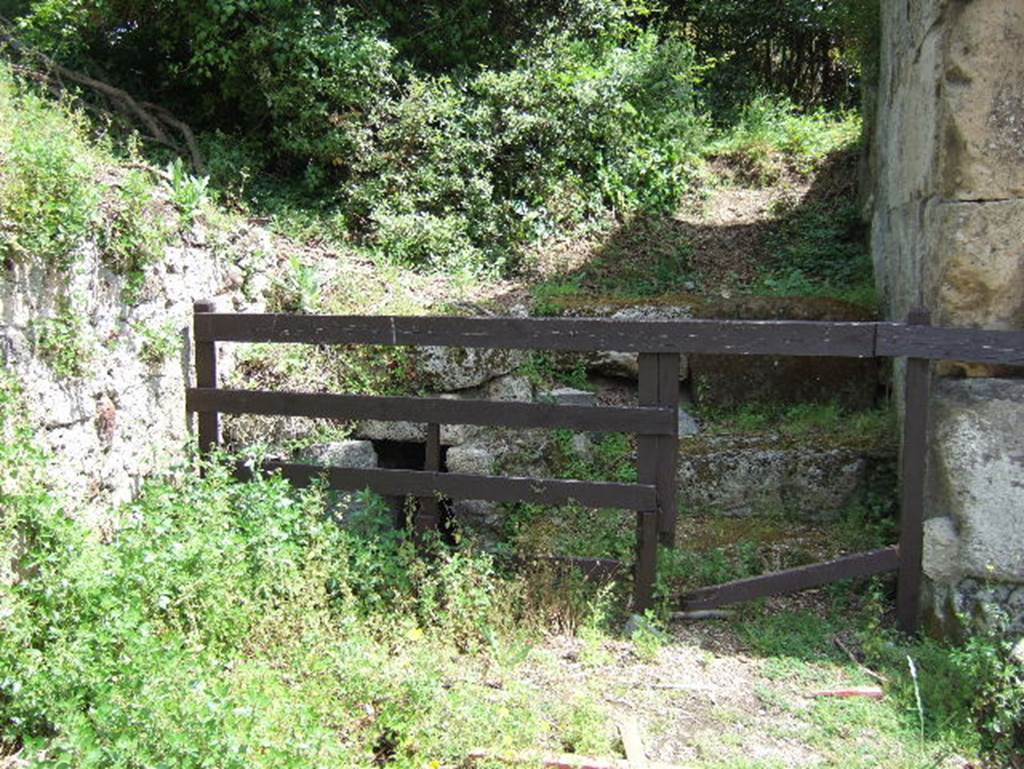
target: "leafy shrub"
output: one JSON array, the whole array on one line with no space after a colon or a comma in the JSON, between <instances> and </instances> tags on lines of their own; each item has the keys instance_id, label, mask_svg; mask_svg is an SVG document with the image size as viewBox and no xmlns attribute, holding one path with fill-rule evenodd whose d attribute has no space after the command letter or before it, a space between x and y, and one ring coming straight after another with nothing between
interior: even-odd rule
<instances>
[{"instance_id":1,"label":"leafy shrub","mask_svg":"<svg viewBox=\"0 0 1024 769\"><path fill-rule=\"evenodd\" d=\"M907 704L908 718L918 719L916 701L919 692L921 700L921 713L926 733L937 734L957 728L977 737L980 748L992 766L1018 769L1024 752L1024 663L1003 623L999 621L986 628L971 624L971 635L960 644L951 647L931 639L915 643L873 624L860 635L870 662L889 672L894 694ZM914 660L917 676L915 682L909 671L908 656Z\"/></svg>"},{"instance_id":2,"label":"leafy shrub","mask_svg":"<svg viewBox=\"0 0 1024 769\"><path fill-rule=\"evenodd\" d=\"M280 479L260 477L245 485L232 481L220 465L210 465L203 480L189 472L177 480L151 481L138 500L121 511L111 542L102 544L64 513L39 476L42 457L20 417L17 389L5 372L0 383L0 488L3 564L16 563L12 584L0 594L0 739L23 747L29 761L42 756L65 765L132 767L164 763L187 767L367 765L384 746L402 766L418 764L417 755L461 758L480 737L528 745L540 739L542 722L525 718L527 699L510 692L516 715L481 701L472 685L441 686L451 672L451 644L470 650L487 641L499 594L507 611L511 594L501 591L486 558L437 550L432 558L417 554L403 535L378 525L384 508L363 496L365 524L346 530L325 508L326 496L317 488L298 493ZM452 730L447 714L475 701ZM338 723L347 724L339 740Z\"/></svg>"},{"instance_id":3,"label":"leafy shrub","mask_svg":"<svg viewBox=\"0 0 1024 769\"><path fill-rule=\"evenodd\" d=\"M0 214L3 250L16 259L40 258L65 267L72 259L75 251L85 240L97 216L101 193L93 177L95 153L84 139L85 126L80 116L62 106L53 104L32 93L22 92L5 65L0 65Z\"/></svg>"},{"instance_id":4,"label":"leafy shrub","mask_svg":"<svg viewBox=\"0 0 1024 769\"><path fill-rule=\"evenodd\" d=\"M558 36L525 53L519 67L505 72L486 70L461 83L448 78L412 79L403 97L381 103L371 120L379 129L367 153L355 159L346 194L353 219L382 251L408 264L450 268L486 264L491 267L514 266L517 247L603 215L606 210L669 210L684 190L703 134L703 123L693 108L692 51L682 42L658 42L655 35L643 35L622 46L580 42Z\"/></svg>"},{"instance_id":5,"label":"leafy shrub","mask_svg":"<svg viewBox=\"0 0 1024 769\"><path fill-rule=\"evenodd\" d=\"M57 375L64 378L76 378L84 375L94 352L85 319L80 315L69 300L64 300L59 305L57 311L53 316L35 319L32 324L36 351L40 358L48 363Z\"/></svg>"}]
</instances>

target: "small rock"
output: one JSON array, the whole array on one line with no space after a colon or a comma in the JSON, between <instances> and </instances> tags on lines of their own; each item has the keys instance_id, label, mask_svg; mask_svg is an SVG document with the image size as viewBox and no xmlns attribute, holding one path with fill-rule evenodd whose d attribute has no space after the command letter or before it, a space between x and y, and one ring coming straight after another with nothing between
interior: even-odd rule
<instances>
[{"instance_id":1,"label":"small rock","mask_svg":"<svg viewBox=\"0 0 1024 769\"><path fill-rule=\"evenodd\" d=\"M1024 666L1024 637L1021 637L1016 643L1012 649L1010 655L1011 659L1020 665Z\"/></svg>"},{"instance_id":2,"label":"small rock","mask_svg":"<svg viewBox=\"0 0 1024 769\"><path fill-rule=\"evenodd\" d=\"M229 265L225 270L225 275L224 280L226 288L230 290L235 290L241 288L244 282L245 275L242 269L237 265Z\"/></svg>"},{"instance_id":3,"label":"small rock","mask_svg":"<svg viewBox=\"0 0 1024 769\"><path fill-rule=\"evenodd\" d=\"M564 387L540 393L538 397L539 401L552 403L562 406L592 406L596 405L596 395L592 392Z\"/></svg>"},{"instance_id":4,"label":"small rock","mask_svg":"<svg viewBox=\"0 0 1024 769\"><path fill-rule=\"evenodd\" d=\"M346 440L310 446L301 452L301 458L312 463L326 466L365 469L376 468L378 464L378 457L372 443L367 440Z\"/></svg>"},{"instance_id":5,"label":"small rock","mask_svg":"<svg viewBox=\"0 0 1024 769\"><path fill-rule=\"evenodd\" d=\"M636 380L639 375L638 357L636 353L609 351L604 351L596 354L588 366L589 369L600 375L616 378L622 378Z\"/></svg>"},{"instance_id":6,"label":"small rock","mask_svg":"<svg viewBox=\"0 0 1024 769\"><path fill-rule=\"evenodd\" d=\"M633 613L627 620L624 626L624 635L631 639L636 633L641 631L658 636L665 637L665 633L648 620L645 616Z\"/></svg>"},{"instance_id":7,"label":"small rock","mask_svg":"<svg viewBox=\"0 0 1024 769\"><path fill-rule=\"evenodd\" d=\"M697 420L689 412L680 407L678 419L678 436L691 436L699 434L700 430L700 426Z\"/></svg>"},{"instance_id":8,"label":"small rock","mask_svg":"<svg viewBox=\"0 0 1024 769\"><path fill-rule=\"evenodd\" d=\"M936 517L924 522L923 550L922 561L923 571L933 580L939 582L952 582L960 577L959 562L960 541L955 521L949 517Z\"/></svg>"}]
</instances>

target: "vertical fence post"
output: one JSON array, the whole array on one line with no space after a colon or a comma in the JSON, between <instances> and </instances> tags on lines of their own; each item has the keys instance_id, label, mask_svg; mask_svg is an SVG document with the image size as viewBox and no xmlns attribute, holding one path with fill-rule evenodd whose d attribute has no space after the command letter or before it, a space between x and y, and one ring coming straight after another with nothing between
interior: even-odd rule
<instances>
[{"instance_id":1,"label":"vertical fence post","mask_svg":"<svg viewBox=\"0 0 1024 769\"><path fill-rule=\"evenodd\" d=\"M661 505L657 503L654 510L642 510L637 512L637 537L634 576L634 612L643 612L651 606L656 573L658 532L660 527L658 509ZM651 406L659 404L659 354L639 353L638 399L640 406ZM637 467L638 483L657 486L659 465L660 435L638 435Z\"/></svg>"},{"instance_id":2,"label":"vertical fence post","mask_svg":"<svg viewBox=\"0 0 1024 769\"><path fill-rule=\"evenodd\" d=\"M194 302L193 326L196 387L201 388L217 388L217 378L216 344L212 341L199 340L200 314L213 312L215 308L214 303L208 300ZM205 459L220 444L220 435L219 412L199 412L197 419L198 442L200 457Z\"/></svg>"},{"instance_id":3,"label":"vertical fence post","mask_svg":"<svg viewBox=\"0 0 1024 769\"><path fill-rule=\"evenodd\" d=\"M658 536L658 516L656 510L637 511L637 538L634 583L633 612L641 614L652 606L656 579Z\"/></svg>"},{"instance_id":4,"label":"vertical fence post","mask_svg":"<svg viewBox=\"0 0 1024 769\"><path fill-rule=\"evenodd\" d=\"M916 633L919 617L923 538L923 512L927 449L928 404L930 385L930 360L921 358L908 358L906 363L903 440L901 462L901 500L897 605L897 617L900 628L907 633ZM911 326L926 326L931 322L927 310L916 308L908 315L907 324Z\"/></svg>"},{"instance_id":5,"label":"vertical fence post","mask_svg":"<svg viewBox=\"0 0 1024 769\"><path fill-rule=\"evenodd\" d=\"M435 494L419 498L419 504L414 519L414 536L417 542L421 542L427 533L436 529L439 521L439 503ZM426 427L424 471L440 472L441 463L440 424L430 422Z\"/></svg>"},{"instance_id":6,"label":"vertical fence post","mask_svg":"<svg viewBox=\"0 0 1024 769\"><path fill-rule=\"evenodd\" d=\"M658 449L658 465L656 473L656 482L659 505L659 541L667 547L674 547L678 511L677 500L676 472L678 457L678 447L679 371L681 363L679 354L658 354L658 405L670 408L673 414L673 425L672 434L659 436Z\"/></svg>"}]
</instances>

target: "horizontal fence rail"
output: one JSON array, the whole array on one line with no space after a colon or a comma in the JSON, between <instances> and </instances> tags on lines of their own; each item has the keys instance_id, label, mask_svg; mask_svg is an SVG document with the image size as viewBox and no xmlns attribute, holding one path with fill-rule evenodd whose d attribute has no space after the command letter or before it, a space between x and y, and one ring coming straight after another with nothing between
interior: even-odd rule
<instances>
[{"instance_id":1,"label":"horizontal fence rail","mask_svg":"<svg viewBox=\"0 0 1024 769\"><path fill-rule=\"evenodd\" d=\"M403 421L517 428L570 428L579 430L660 435L674 434L677 428L675 411L667 408L651 407L609 407L557 405L553 404L437 398L414 398L257 391L209 388L189 388L185 396L189 411L355 420Z\"/></svg>"},{"instance_id":2,"label":"horizontal fence rail","mask_svg":"<svg viewBox=\"0 0 1024 769\"><path fill-rule=\"evenodd\" d=\"M606 319L520 318L468 318L401 316L326 316L271 314L229 314L208 312L195 315L196 342L298 343L324 345L445 346L476 348L585 351L611 350L625 352L832 357L914 357L1024 366L1024 332L914 326L900 323L860 322L714 320L625 321Z\"/></svg>"},{"instance_id":3,"label":"horizontal fence rail","mask_svg":"<svg viewBox=\"0 0 1024 769\"><path fill-rule=\"evenodd\" d=\"M448 346L474 348L585 351L605 350L654 353L725 353L737 355L776 355L854 357L873 357L875 323L836 323L801 321L728 321L708 320L626 321L602 319L519 318L465 318L398 316L384 317L208 314L197 316L196 341L209 341L406 346Z\"/></svg>"},{"instance_id":4,"label":"horizontal fence rail","mask_svg":"<svg viewBox=\"0 0 1024 769\"><path fill-rule=\"evenodd\" d=\"M363 420L414 422L426 425L424 469L356 469L274 461L260 463L259 471L279 473L298 487L323 482L333 489L417 496L416 537L436 527L439 519L438 497L558 505L568 503L636 511L636 557L632 567L635 611L650 607L657 573L657 544L674 545L680 353L857 358L907 357L902 458L900 545L696 590L682 597L688 609L706 608L823 585L837 580L898 571L897 616L904 630L916 629L919 599L930 360L943 360L1024 366L1024 332L931 327L926 312L914 311L906 323L725 320L628 321L609 319L528 318L383 317L216 313L211 302L197 302L194 317L196 386L186 390L186 409L198 414L199 446L204 453L219 445L220 414L256 414L352 421ZM413 398L227 389L217 387L217 342L408 346L577 351L638 352L638 407L602 407L436 397ZM459 474L442 471L441 424L629 433L637 436L637 484ZM540 556L522 558L576 565L589 575L612 576L628 571L626 564L609 559ZM250 479L256 471L251 464L239 463L235 475Z\"/></svg>"},{"instance_id":5,"label":"horizontal fence rail","mask_svg":"<svg viewBox=\"0 0 1024 769\"><path fill-rule=\"evenodd\" d=\"M653 509L656 505L656 493L653 485L475 475L399 469L358 469L269 461L258 465L263 472L277 472L297 486L307 486L322 478L331 489L351 491L368 489L384 495L401 495L424 496L436 493L456 499L483 500L502 502L526 502L555 505L575 502L585 506L634 510ZM252 478L253 469L247 463L239 463L235 473L242 479Z\"/></svg>"}]
</instances>

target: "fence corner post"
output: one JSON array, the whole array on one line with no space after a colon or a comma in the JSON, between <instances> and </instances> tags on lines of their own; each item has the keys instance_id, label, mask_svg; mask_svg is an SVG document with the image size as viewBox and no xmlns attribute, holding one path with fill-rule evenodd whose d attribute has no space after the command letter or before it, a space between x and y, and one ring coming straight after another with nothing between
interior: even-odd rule
<instances>
[{"instance_id":1,"label":"fence corner post","mask_svg":"<svg viewBox=\"0 0 1024 769\"><path fill-rule=\"evenodd\" d=\"M898 581L897 588L897 618L900 629L909 634L916 633L919 621L922 572L924 497L927 461L927 437L930 382L930 360L925 358L908 358L906 364L904 390L904 418L901 457L901 498ZM929 311L916 307L907 316L907 326L930 326Z\"/></svg>"},{"instance_id":2,"label":"fence corner post","mask_svg":"<svg viewBox=\"0 0 1024 769\"><path fill-rule=\"evenodd\" d=\"M440 511L439 501L436 495L429 495L419 498L413 522L414 538L417 544L422 544L427 534L437 529L439 523ZM427 423L426 431L424 470L430 472L441 472L441 466L440 423Z\"/></svg>"},{"instance_id":3,"label":"fence corner post","mask_svg":"<svg viewBox=\"0 0 1024 769\"><path fill-rule=\"evenodd\" d=\"M211 300L199 300L193 304L193 327L195 370L195 382L197 388L217 388L217 368L216 343L204 337L200 330L202 326L200 315L215 312L215 303ZM199 454L201 459L209 458L210 453L220 444L220 427L219 412L198 412L197 425Z\"/></svg>"},{"instance_id":4,"label":"fence corner post","mask_svg":"<svg viewBox=\"0 0 1024 769\"><path fill-rule=\"evenodd\" d=\"M652 607L657 573L658 524L659 518L656 510L642 510L637 512L637 540L634 579L633 612L641 615Z\"/></svg>"}]
</instances>

